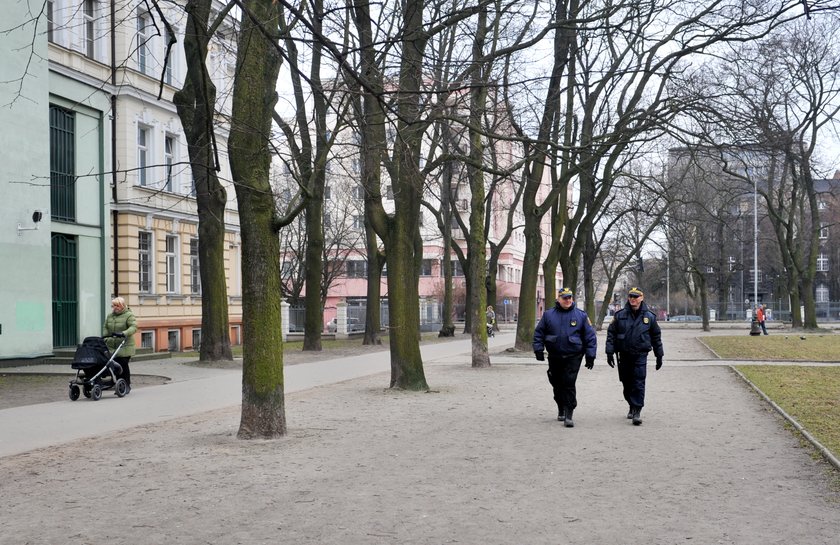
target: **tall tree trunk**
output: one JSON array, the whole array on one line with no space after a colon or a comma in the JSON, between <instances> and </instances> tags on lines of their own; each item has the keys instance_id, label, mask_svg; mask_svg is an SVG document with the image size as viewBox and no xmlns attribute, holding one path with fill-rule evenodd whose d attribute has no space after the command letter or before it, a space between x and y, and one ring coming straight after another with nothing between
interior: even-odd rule
<instances>
[{"instance_id":1,"label":"tall tree trunk","mask_svg":"<svg viewBox=\"0 0 840 545\"><path fill-rule=\"evenodd\" d=\"M469 274L471 279L469 297L472 319L475 326L472 331L472 368L490 367L490 362L487 344L486 313L486 249L484 223L485 197L485 181L483 169L478 166L484 163L484 144L480 128L487 102L487 90L484 72L487 68L479 61L483 55L484 40L487 30L487 10L484 6L479 12L477 27L473 45L473 64L472 86L470 92L470 126L469 131L471 164L468 168L471 195L470 228L471 235L467 241L470 264Z\"/></svg>"},{"instance_id":2,"label":"tall tree trunk","mask_svg":"<svg viewBox=\"0 0 840 545\"><path fill-rule=\"evenodd\" d=\"M194 181L199 221L198 234L202 311L200 361L232 360L229 330L228 301L224 263L225 237L224 213L227 202L227 195L218 178L218 157L214 135L214 120L216 89L209 76L206 64L211 0L190 0L185 8L188 15L184 43L187 65L187 71L183 88L174 94L173 99L186 134L191 167Z\"/></svg>"},{"instance_id":3,"label":"tall tree trunk","mask_svg":"<svg viewBox=\"0 0 840 545\"><path fill-rule=\"evenodd\" d=\"M269 180L270 160L269 137L271 133L272 113L277 100L276 87L281 60L277 45L277 8L273 0L242 0L243 14L239 36L236 75L234 83L229 152L232 174L235 184L241 221L242 253L244 351L242 387L242 411L238 436L244 439L278 437L286 434L283 363L280 304L280 261L279 240L275 224L275 205Z\"/></svg>"}]
</instances>

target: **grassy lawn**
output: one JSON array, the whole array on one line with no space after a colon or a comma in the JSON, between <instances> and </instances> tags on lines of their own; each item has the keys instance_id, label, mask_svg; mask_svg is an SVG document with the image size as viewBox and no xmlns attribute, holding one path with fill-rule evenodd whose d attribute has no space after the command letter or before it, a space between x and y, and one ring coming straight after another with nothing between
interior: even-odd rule
<instances>
[{"instance_id":1,"label":"grassy lawn","mask_svg":"<svg viewBox=\"0 0 840 545\"><path fill-rule=\"evenodd\" d=\"M763 336L705 336L700 339L723 359L776 361L810 361L823 362L840 361L840 335L834 334L812 334L792 332L786 335L782 334Z\"/></svg>"},{"instance_id":2,"label":"grassy lawn","mask_svg":"<svg viewBox=\"0 0 840 545\"><path fill-rule=\"evenodd\" d=\"M763 392L790 415L837 457L840 457L840 367L819 367L758 365L756 366L737 366L739 370Z\"/></svg>"}]
</instances>

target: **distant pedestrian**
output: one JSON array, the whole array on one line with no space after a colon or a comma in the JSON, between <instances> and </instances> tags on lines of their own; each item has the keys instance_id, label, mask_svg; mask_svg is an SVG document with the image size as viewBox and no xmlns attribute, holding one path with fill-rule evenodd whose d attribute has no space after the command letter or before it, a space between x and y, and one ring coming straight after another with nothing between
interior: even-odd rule
<instances>
[{"instance_id":1,"label":"distant pedestrian","mask_svg":"<svg viewBox=\"0 0 840 545\"><path fill-rule=\"evenodd\" d=\"M106 318L103 328L103 337L108 337L104 340L109 349L113 352L120 343L122 337L125 337L125 344L119 354L114 360L121 365L122 371L116 378L124 378L128 388L126 393L130 392L131 384L131 378L129 366L129 361L136 351L134 336L137 330L136 319L132 311L127 306L123 297L115 297L111 303L112 311Z\"/></svg>"},{"instance_id":2,"label":"distant pedestrian","mask_svg":"<svg viewBox=\"0 0 840 545\"><path fill-rule=\"evenodd\" d=\"M597 341L596 334L586 313L575 306L573 292L568 288L563 288L558 293L555 306L543 314L534 332L533 347L537 361L545 361L544 349L548 351L548 379L553 388L554 399L558 408L558 420L564 422L565 427L574 427L573 412L577 405L576 390L576 381L582 359L586 359L586 367L592 370L597 352Z\"/></svg>"},{"instance_id":3,"label":"distant pedestrian","mask_svg":"<svg viewBox=\"0 0 840 545\"><path fill-rule=\"evenodd\" d=\"M756 319L762 330L764 335L768 335L765 323L766 319L765 305L758 305L756 312Z\"/></svg>"},{"instance_id":4,"label":"distant pedestrian","mask_svg":"<svg viewBox=\"0 0 840 545\"><path fill-rule=\"evenodd\" d=\"M640 425L642 421L640 413L644 403L648 352L653 350L656 360L656 370L661 369L664 353L661 337L661 331L654 313L650 311L644 302L644 294L639 288L633 287L628 292L626 305L615 314L608 328L606 346L607 361L611 368L615 366L614 356L618 358L618 366L619 378L623 386L623 395L629 406L628 419L632 419L633 425Z\"/></svg>"}]
</instances>

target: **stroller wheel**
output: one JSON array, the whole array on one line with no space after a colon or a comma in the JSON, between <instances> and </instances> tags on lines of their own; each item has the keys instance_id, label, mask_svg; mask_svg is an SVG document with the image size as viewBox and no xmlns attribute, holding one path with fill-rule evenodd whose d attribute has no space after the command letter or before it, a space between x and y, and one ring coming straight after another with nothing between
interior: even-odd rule
<instances>
[{"instance_id":1,"label":"stroller wheel","mask_svg":"<svg viewBox=\"0 0 840 545\"><path fill-rule=\"evenodd\" d=\"M71 401L74 401L78 399L80 395L80 390L78 386L72 385L69 388L69 397Z\"/></svg>"},{"instance_id":2,"label":"stroller wheel","mask_svg":"<svg viewBox=\"0 0 840 545\"><path fill-rule=\"evenodd\" d=\"M91 389L90 385L84 385L82 391L84 395L86 398L90 398L91 396Z\"/></svg>"},{"instance_id":3,"label":"stroller wheel","mask_svg":"<svg viewBox=\"0 0 840 545\"><path fill-rule=\"evenodd\" d=\"M100 385L98 384L94 384L91 390L91 400L96 401L100 399L102 394L102 390Z\"/></svg>"},{"instance_id":4,"label":"stroller wheel","mask_svg":"<svg viewBox=\"0 0 840 545\"><path fill-rule=\"evenodd\" d=\"M128 385L124 379L121 378L116 381L115 386L115 392L118 397L124 397L128 392Z\"/></svg>"}]
</instances>

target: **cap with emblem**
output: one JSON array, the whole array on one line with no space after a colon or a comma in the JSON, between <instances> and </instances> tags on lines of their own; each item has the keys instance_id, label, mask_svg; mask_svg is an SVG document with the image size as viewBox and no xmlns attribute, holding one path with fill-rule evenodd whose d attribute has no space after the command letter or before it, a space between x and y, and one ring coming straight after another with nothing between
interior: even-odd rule
<instances>
[{"instance_id":1,"label":"cap with emblem","mask_svg":"<svg viewBox=\"0 0 840 545\"><path fill-rule=\"evenodd\" d=\"M570 289L566 287L564 287L558 291L558 297L563 298L573 297L574 295L573 291Z\"/></svg>"},{"instance_id":2,"label":"cap with emblem","mask_svg":"<svg viewBox=\"0 0 840 545\"><path fill-rule=\"evenodd\" d=\"M643 291L636 287L631 287L628 291L628 296L631 297L635 297L644 296Z\"/></svg>"}]
</instances>

